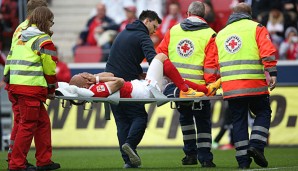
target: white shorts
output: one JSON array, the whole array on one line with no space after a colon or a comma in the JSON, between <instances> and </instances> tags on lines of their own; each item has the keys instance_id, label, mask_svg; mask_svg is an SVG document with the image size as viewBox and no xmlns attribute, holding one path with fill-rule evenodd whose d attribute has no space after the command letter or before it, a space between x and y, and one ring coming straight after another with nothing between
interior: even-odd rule
<instances>
[{"instance_id":1,"label":"white shorts","mask_svg":"<svg viewBox=\"0 0 298 171\"><path fill-rule=\"evenodd\" d=\"M140 99L147 98L152 98L153 96L147 87L148 83L147 81L143 80L135 80L131 81L131 83L133 88L131 93L131 97L134 98Z\"/></svg>"}]
</instances>

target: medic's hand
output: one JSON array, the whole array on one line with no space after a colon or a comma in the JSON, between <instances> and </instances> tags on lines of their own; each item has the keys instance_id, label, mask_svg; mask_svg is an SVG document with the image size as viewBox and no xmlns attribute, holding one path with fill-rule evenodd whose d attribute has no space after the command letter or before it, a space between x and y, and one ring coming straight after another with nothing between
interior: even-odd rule
<instances>
[{"instance_id":1,"label":"medic's hand","mask_svg":"<svg viewBox=\"0 0 298 171\"><path fill-rule=\"evenodd\" d=\"M275 76L271 76L270 79L269 88L270 86L270 91L271 91L275 88L276 84L277 79L276 81L277 77Z\"/></svg>"},{"instance_id":2,"label":"medic's hand","mask_svg":"<svg viewBox=\"0 0 298 171\"><path fill-rule=\"evenodd\" d=\"M55 98L55 94L53 93L54 94L49 94L47 95L47 99L54 100Z\"/></svg>"}]
</instances>

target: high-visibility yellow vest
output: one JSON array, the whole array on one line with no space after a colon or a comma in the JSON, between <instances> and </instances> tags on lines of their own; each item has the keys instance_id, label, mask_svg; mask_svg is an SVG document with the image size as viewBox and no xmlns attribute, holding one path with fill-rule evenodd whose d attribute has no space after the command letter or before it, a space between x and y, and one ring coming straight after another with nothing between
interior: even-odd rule
<instances>
[{"instance_id":1,"label":"high-visibility yellow vest","mask_svg":"<svg viewBox=\"0 0 298 171\"><path fill-rule=\"evenodd\" d=\"M223 30L218 33L216 38L216 42L218 49L219 62L220 66L221 81L223 82L232 80L249 79L265 79L264 70L261 59L259 55L258 47L256 41L256 30L258 23L248 20L244 19L226 26Z\"/></svg>"},{"instance_id":2,"label":"high-visibility yellow vest","mask_svg":"<svg viewBox=\"0 0 298 171\"><path fill-rule=\"evenodd\" d=\"M171 61L176 67L183 78L189 80L198 84L205 84L205 81L203 77L203 67L205 56L205 48L209 41L212 36L215 32L210 28L203 29L195 31L183 31L179 23L170 29L170 41L168 47L169 57Z\"/></svg>"},{"instance_id":3,"label":"high-visibility yellow vest","mask_svg":"<svg viewBox=\"0 0 298 171\"><path fill-rule=\"evenodd\" d=\"M11 47L7 57L7 59L9 59L11 54L12 54L13 49L17 42L19 37L21 34L23 29L26 29L28 26L29 20L27 19L19 25L16 29L14 33L12 38Z\"/></svg>"},{"instance_id":4,"label":"high-visibility yellow vest","mask_svg":"<svg viewBox=\"0 0 298 171\"><path fill-rule=\"evenodd\" d=\"M15 46L10 58L7 60L4 72L4 76L5 75L9 74L10 78L9 80L9 84L23 85L32 86L37 86L48 87L47 83L44 76L44 70L41 57L34 52L41 50L39 45L46 41L48 41L52 38L46 34L44 34L30 39L28 42L22 42L20 39Z\"/></svg>"}]
</instances>

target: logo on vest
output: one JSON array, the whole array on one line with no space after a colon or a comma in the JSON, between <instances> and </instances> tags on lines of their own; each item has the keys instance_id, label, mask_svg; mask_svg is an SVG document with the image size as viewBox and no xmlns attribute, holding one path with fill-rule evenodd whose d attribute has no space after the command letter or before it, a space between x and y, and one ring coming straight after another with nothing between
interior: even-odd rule
<instances>
[{"instance_id":1,"label":"logo on vest","mask_svg":"<svg viewBox=\"0 0 298 171\"><path fill-rule=\"evenodd\" d=\"M184 58L189 58L187 57L191 56L194 51L194 44L191 40L187 39L184 39L180 41L177 46L177 52L180 56Z\"/></svg>"},{"instance_id":2,"label":"logo on vest","mask_svg":"<svg viewBox=\"0 0 298 171\"><path fill-rule=\"evenodd\" d=\"M225 43L225 47L226 51L233 54L234 53L238 52L240 49L242 45L242 41L241 41L240 37L239 37L235 35L233 35L226 39Z\"/></svg>"}]
</instances>

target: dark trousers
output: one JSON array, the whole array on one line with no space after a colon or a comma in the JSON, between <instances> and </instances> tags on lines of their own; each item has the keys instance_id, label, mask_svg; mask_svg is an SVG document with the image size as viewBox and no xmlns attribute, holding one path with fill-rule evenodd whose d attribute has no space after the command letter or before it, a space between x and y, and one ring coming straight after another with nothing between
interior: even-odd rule
<instances>
[{"instance_id":1,"label":"dark trousers","mask_svg":"<svg viewBox=\"0 0 298 171\"><path fill-rule=\"evenodd\" d=\"M117 127L117 133L120 149L124 162L130 164L130 161L127 155L123 152L122 148L121 148L124 143L128 143L135 152L136 152L137 145L139 144L142 139L145 132L146 126L147 128L148 115L145 109L145 108L144 104L134 103L119 103L119 105L111 105L111 108L114 115L115 120Z\"/></svg>"},{"instance_id":2,"label":"dark trousers","mask_svg":"<svg viewBox=\"0 0 298 171\"><path fill-rule=\"evenodd\" d=\"M211 133L211 110L210 101L202 101L202 105L203 105L201 110L193 110L191 104L181 104L177 103L179 106L178 110L180 114L180 118L179 119L183 135L184 148L183 148L185 155L197 155L201 164L205 161L213 161L213 155L210 150L211 150L211 140L212 142ZM179 90L175 91L176 87L173 83L172 85L167 86L165 90L164 89L164 94L170 97L179 97ZM197 145L198 142L198 147Z\"/></svg>"},{"instance_id":3,"label":"dark trousers","mask_svg":"<svg viewBox=\"0 0 298 171\"><path fill-rule=\"evenodd\" d=\"M249 161L247 153L247 149L251 146L256 148L263 152L266 145L267 140L269 132L270 123L271 115L271 111L269 99L269 95L259 95L261 96L244 97L233 99L228 100L229 105L229 109L230 109L233 116L233 133L234 141L236 149L236 158L238 162L239 166L247 165ZM256 115L255 120L252 129L251 134L249 140L248 127L248 114L249 110Z\"/></svg>"},{"instance_id":4,"label":"dark trousers","mask_svg":"<svg viewBox=\"0 0 298 171\"><path fill-rule=\"evenodd\" d=\"M233 116L230 111L229 108L227 108L224 114L223 122L220 127L220 130L216 137L215 136L214 142L219 143L219 142L227 130L230 130L231 131L230 140L230 144L234 144L232 132L232 128Z\"/></svg>"}]
</instances>

